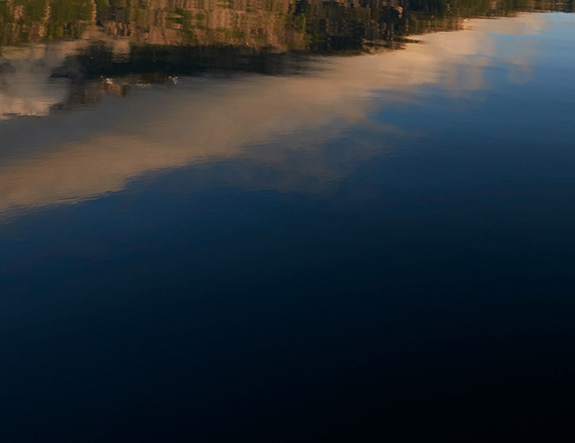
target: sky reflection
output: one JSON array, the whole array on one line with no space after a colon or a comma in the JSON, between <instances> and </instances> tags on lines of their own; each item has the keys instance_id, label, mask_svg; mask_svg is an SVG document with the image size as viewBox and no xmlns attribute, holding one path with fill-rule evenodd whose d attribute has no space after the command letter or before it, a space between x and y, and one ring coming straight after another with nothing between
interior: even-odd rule
<instances>
[{"instance_id":1,"label":"sky reflection","mask_svg":"<svg viewBox=\"0 0 575 443\"><path fill-rule=\"evenodd\" d=\"M0 428L5 442L275 442L359 441L370 432L380 442L396 430L399 441L423 441L450 433L457 437L443 441L490 441L502 429L544 441L561 441L560 432L572 433L570 405L575 394L574 330L575 242L575 150L574 15L536 14L489 20L450 21L459 11L431 20L398 19L398 9L372 10L379 2L370 0L364 8L316 1L318 22L340 8L325 48L347 35L333 57L320 56L321 50L283 59L300 67L284 70L259 65L237 70L236 51L225 69L196 72L186 64L189 46L172 65L169 59L180 47L168 44L160 66L183 70L155 72L154 48L109 36L110 50L79 40L16 48L3 46L0 69L3 118L0 127L0 380ZM133 39L183 36L167 26L145 31L153 17L174 18L155 0L156 9L127 3L142 13L102 22L107 31L135 32ZM458 30L417 36L401 32L419 42L396 41L360 56L356 50L368 33L357 35L349 19L359 12L372 30ZM278 49L300 37L282 28L257 39L258 19L246 25L191 30L201 37L240 40L231 30L251 28L246 42L261 45L277 36ZM212 17L246 17L217 4ZM54 13L45 19L45 32L63 29ZM479 9L497 9L497 3L470 3ZM219 48L205 64L219 67ZM368 13L390 13L377 23ZM197 20L196 2L190 2L191 20ZM412 2L411 6L432 7L435 3ZM245 63L262 62L258 54ZM296 9L303 3L282 2Z\"/></svg>"},{"instance_id":2,"label":"sky reflection","mask_svg":"<svg viewBox=\"0 0 575 443\"><path fill-rule=\"evenodd\" d=\"M303 150L317 159L298 172L300 177L315 176L312 192L339 178L339 172L331 170L318 150L323 142L336 138L354 125L375 125L368 116L371 111L396 103L417 101L425 96L421 86L434 86L458 95L491 87L485 80L485 67L497 65L508 71L508 80L528 79L536 49L513 36L541 32L546 28L546 16L525 14L515 18L467 21L465 30L420 36L417 43L408 43L404 50L351 57L315 59L308 74L295 76L268 76L248 75L230 78L182 78L175 87L159 86L134 90L128 99L109 98L94 108L74 112L54 113L38 119L13 118L0 126L2 145L0 171L0 211L6 214L41 206L72 203L123 189L129 181L147 172L238 157L249 158L251 164L275 163L286 169L291 168L284 151ZM77 49L78 42L63 42L52 45L13 50L4 55L17 70L4 75L4 115L30 114L43 115L66 93L63 81L47 81L50 71ZM273 183L273 188L306 190L292 177L288 183ZM378 132L405 135L400 128L378 122ZM375 151L371 148L357 158L369 157ZM274 147L262 147L274 142Z\"/></svg>"}]
</instances>

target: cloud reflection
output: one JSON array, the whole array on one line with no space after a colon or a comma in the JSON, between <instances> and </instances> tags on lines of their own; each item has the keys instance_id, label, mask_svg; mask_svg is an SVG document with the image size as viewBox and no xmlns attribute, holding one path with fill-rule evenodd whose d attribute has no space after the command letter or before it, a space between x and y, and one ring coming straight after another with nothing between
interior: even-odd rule
<instances>
[{"instance_id":1,"label":"cloud reflection","mask_svg":"<svg viewBox=\"0 0 575 443\"><path fill-rule=\"evenodd\" d=\"M316 68L308 74L290 77L250 76L230 79L186 78L174 88L158 87L146 90L136 90L128 100L111 98L93 109L52 115L34 119L14 119L0 123L0 213L13 214L23 210L55 204L73 203L123 189L130 180L147 172L240 157L252 164L275 163L281 168L289 168L282 150L305 149L334 138L354 125L369 124L367 115L370 110L403 100L413 100L422 85L435 85L457 93L484 88L483 71L485 67L497 63L527 69L520 52L505 50L506 58L502 59L497 35L504 33L533 33L544 29L545 23L541 15L522 15L512 19L470 20L463 31L432 34L419 37L420 43L409 43L404 50L373 55L316 59ZM65 94L62 84L46 84L46 74L74 49L72 42L56 44L49 50L43 45L7 56L19 61L24 71L30 66L29 91L8 75L8 85L2 92L2 113L44 115L49 106ZM330 170L320 156L305 168L305 174L319 176L316 182L325 183L338 179L338 173ZM292 174L288 184L274 181L273 188L302 190ZM271 149L252 148L280 140Z\"/></svg>"}]
</instances>

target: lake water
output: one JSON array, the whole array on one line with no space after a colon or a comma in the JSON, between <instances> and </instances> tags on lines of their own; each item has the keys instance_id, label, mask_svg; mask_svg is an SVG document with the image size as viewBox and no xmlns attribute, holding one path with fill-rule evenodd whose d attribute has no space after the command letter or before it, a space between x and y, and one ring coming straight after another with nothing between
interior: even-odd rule
<instances>
[{"instance_id":1,"label":"lake water","mask_svg":"<svg viewBox=\"0 0 575 443\"><path fill-rule=\"evenodd\" d=\"M161 1L0 0L0 441L7 443L50 442L476 442L575 442L575 17L572 2L520 2L344 1Z\"/></svg>"}]
</instances>

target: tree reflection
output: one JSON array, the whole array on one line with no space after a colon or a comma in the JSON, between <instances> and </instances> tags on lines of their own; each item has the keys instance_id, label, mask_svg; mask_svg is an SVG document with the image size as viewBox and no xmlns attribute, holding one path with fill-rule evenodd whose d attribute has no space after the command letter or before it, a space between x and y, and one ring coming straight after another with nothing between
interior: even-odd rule
<instances>
[{"instance_id":1,"label":"tree reflection","mask_svg":"<svg viewBox=\"0 0 575 443\"><path fill-rule=\"evenodd\" d=\"M508 16L521 11L571 11L574 1L562 2L554 0L348 0L341 1L291 0L152 0L145 2L128 0L0 0L0 44L5 46L44 41L62 37L81 38L92 26L97 26L104 35L129 38L133 45L160 45L175 46L241 48L243 53L264 52L306 51L324 53L369 50L380 47L396 47L409 35L457 29L461 26L461 19L483 16Z\"/></svg>"},{"instance_id":2,"label":"tree reflection","mask_svg":"<svg viewBox=\"0 0 575 443\"><path fill-rule=\"evenodd\" d=\"M0 88L18 76L13 72L40 73L47 79L68 79L68 97L55 107L60 109L81 104L96 104L105 93L124 97L130 91L129 85L165 82L171 85L177 77L213 72L223 73L252 72L267 74L298 74L308 67L307 58L309 54L346 55L404 48L410 36L436 32L462 29L467 18L483 16L494 17L510 16L522 11L572 10L572 3L543 0L356 0L331 1L309 0L150 0L146 2L131 0L0 0ZM52 43L30 52L15 55L14 48L44 43ZM29 113L36 115L37 111L12 111L17 104L4 106L9 108L0 114ZM20 94L14 101L21 102L21 93L12 87L10 94ZM27 59L27 65L17 61Z\"/></svg>"}]
</instances>

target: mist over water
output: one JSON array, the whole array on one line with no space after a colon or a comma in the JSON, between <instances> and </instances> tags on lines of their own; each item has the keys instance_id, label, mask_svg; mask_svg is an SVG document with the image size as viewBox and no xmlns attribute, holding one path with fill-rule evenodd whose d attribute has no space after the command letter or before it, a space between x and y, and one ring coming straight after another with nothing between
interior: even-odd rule
<instances>
[{"instance_id":1,"label":"mist over water","mask_svg":"<svg viewBox=\"0 0 575 443\"><path fill-rule=\"evenodd\" d=\"M574 441L575 352L575 217L575 19L572 2L290 1L158 1L0 0L0 439L4 442L248 442Z\"/></svg>"}]
</instances>

